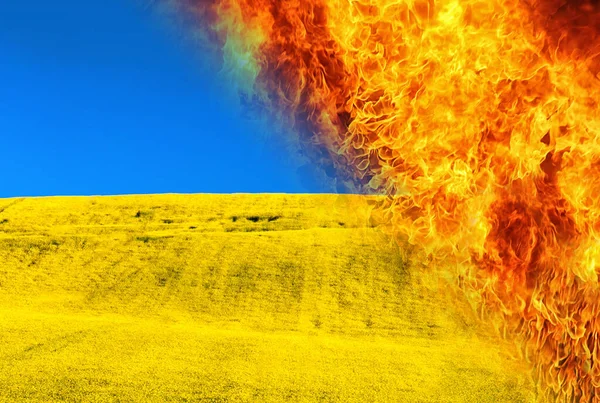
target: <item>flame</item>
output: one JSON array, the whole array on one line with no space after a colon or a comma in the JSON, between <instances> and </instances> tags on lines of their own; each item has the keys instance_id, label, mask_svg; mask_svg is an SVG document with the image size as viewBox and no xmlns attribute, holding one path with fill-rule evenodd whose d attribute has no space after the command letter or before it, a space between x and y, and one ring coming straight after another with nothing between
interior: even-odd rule
<instances>
[{"instance_id":1,"label":"flame","mask_svg":"<svg viewBox=\"0 0 600 403\"><path fill-rule=\"evenodd\" d=\"M356 192L381 192L389 196L379 209L393 233L422 248L434 267L452 270L455 281L475 305L482 308L508 332L521 342L548 399L574 401L600 401L599 296L600 244L600 91L600 7L591 1L539 0L181 0L203 26L208 26L222 49L225 68L246 85L244 90L288 122L311 159Z\"/></svg>"}]
</instances>

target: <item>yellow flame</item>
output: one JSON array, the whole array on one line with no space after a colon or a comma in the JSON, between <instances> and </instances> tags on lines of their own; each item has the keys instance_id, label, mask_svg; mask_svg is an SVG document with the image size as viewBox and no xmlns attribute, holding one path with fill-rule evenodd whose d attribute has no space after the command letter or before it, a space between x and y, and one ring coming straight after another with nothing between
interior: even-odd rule
<instances>
[{"instance_id":1,"label":"yellow flame","mask_svg":"<svg viewBox=\"0 0 600 403\"><path fill-rule=\"evenodd\" d=\"M289 119L306 151L326 171L357 191L377 191L390 195L378 210L392 234L422 248L433 269L443 269L452 274L474 305L487 312L496 326L524 343L524 349L548 398L561 400L600 401L599 313L600 309L598 274L600 215L600 117L598 113L600 58L600 8L585 0L205 0L186 0L196 9L211 10L202 14L221 39L226 65L268 105Z\"/></svg>"}]
</instances>

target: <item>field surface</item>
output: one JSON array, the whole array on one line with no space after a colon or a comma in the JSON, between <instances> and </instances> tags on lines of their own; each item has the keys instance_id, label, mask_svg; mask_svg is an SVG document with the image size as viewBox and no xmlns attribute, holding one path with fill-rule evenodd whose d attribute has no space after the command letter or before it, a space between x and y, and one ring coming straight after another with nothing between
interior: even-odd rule
<instances>
[{"instance_id":1,"label":"field surface","mask_svg":"<svg viewBox=\"0 0 600 403\"><path fill-rule=\"evenodd\" d=\"M151 196L0 199L0 401L173 402L303 401L317 402L530 402L534 391L522 365L503 354L502 343L457 304L450 304L410 270L410 259L368 223L366 204L356 196L312 195L161 195Z\"/></svg>"}]
</instances>

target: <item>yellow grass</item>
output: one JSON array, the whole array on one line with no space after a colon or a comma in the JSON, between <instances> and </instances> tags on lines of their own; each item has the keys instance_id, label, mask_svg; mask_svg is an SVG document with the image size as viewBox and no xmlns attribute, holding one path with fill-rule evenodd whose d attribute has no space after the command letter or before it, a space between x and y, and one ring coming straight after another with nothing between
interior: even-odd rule
<instances>
[{"instance_id":1,"label":"yellow grass","mask_svg":"<svg viewBox=\"0 0 600 403\"><path fill-rule=\"evenodd\" d=\"M411 271L407 254L394 248L366 219L367 206L358 197L323 195L162 195L152 196L16 199L0 200L0 401L182 401L436 402L527 402L533 399L533 389L521 364L504 356L500 341L485 331L463 307L449 306L448 299L421 285L421 279Z\"/></svg>"}]
</instances>

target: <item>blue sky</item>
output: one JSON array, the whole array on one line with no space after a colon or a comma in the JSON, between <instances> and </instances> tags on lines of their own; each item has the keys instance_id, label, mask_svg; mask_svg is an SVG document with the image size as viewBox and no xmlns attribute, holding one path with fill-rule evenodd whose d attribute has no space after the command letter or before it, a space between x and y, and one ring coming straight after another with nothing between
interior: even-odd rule
<instances>
[{"instance_id":1,"label":"blue sky","mask_svg":"<svg viewBox=\"0 0 600 403\"><path fill-rule=\"evenodd\" d=\"M0 160L0 197L47 195L78 195L180 192L184 193L277 192L317 192L321 190L315 181L303 179L280 147L260 140L270 128L256 119L245 119L216 74L215 63L190 47L151 10L145 9L135 0L74 1L70 0L0 0L0 134L2 149Z\"/></svg>"}]
</instances>

